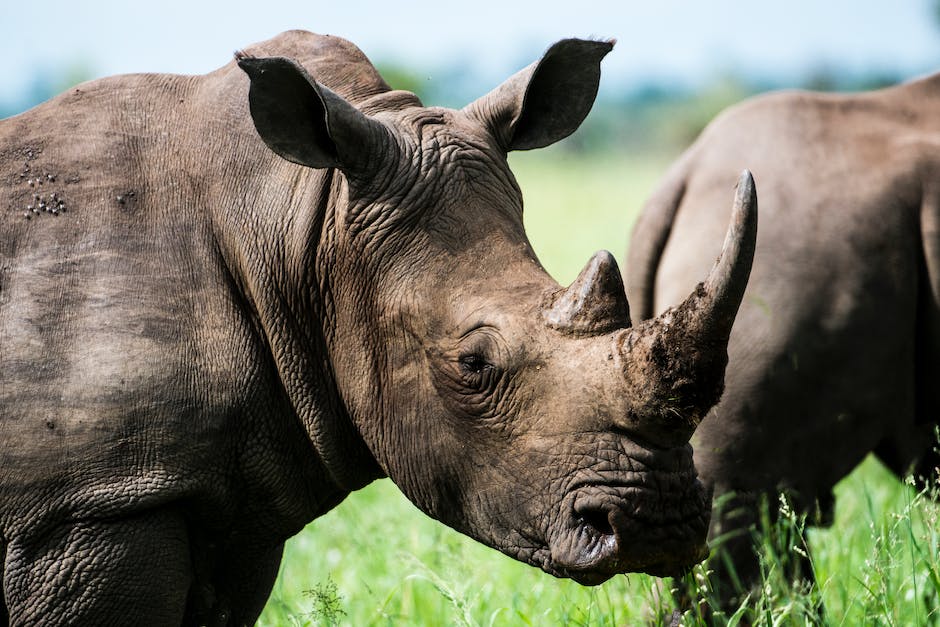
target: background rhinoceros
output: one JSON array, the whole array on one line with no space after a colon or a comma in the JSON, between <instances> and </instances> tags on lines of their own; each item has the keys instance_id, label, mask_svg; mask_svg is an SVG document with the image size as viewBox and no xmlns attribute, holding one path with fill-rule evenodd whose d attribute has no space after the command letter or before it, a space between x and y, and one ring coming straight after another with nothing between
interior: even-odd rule
<instances>
[{"instance_id":1,"label":"background rhinoceros","mask_svg":"<svg viewBox=\"0 0 940 627\"><path fill-rule=\"evenodd\" d=\"M849 96L789 92L757 98L731 109L716 119L673 167L643 209L630 245L627 283L636 321L648 318L673 303L696 282L696 268L719 253L713 239L722 232L728 214L719 202L741 163L751 168L761 189L762 218L752 276L730 339L725 395L693 437L695 465L716 494L734 493L735 497L713 520L712 537L721 537L745 590L758 579L758 563L746 529L757 521L760 496L776 507L781 492L812 522L825 522L831 515L833 486L872 451L895 472L936 478L938 462L936 431L940 406L940 243L938 239L940 163L940 75L888 89ZM726 587L732 578L723 559L712 563ZM808 561L797 559L796 576L812 576Z\"/></svg>"},{"instance_id":2,"label":"background rhinoceros","mask_svg":"<svg viewBox=\"0 0 940 627\"><path fill-rule=\"evenodd\" d=\"M540 267L522 229L522 197L506 162L506 151L541 147L572 133L591 108L608 42L563 40L541 59L461 111L424 107L412 93L391 90L356 46L335 37L289 32L239 53L235 62L205 76L131 75L90 82L0 125L0 350L0 520L4 613L14 624L247 624L257 616L275 578L284 540L369 481L387 474L419 508L460 531L555 575L593 584L631 569L664 574L683 570L702 557L710 504L692 465L688 438L721 391L727 337L750 267L755 225L754 185L743 177L726 251L708 279L679 308L631 329L623 287L610 253L597 253L570 288L562 290Z\"/></svg>"}]
</instances>

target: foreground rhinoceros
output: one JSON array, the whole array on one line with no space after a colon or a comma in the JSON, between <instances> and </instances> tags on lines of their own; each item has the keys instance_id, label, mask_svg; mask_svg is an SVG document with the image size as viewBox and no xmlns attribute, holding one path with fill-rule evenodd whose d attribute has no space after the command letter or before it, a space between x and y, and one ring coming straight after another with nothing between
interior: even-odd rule
<instances>
[{"instance_id":1,"label":"foreground rhinoceros","mask_svg":"<svg viewBox=\"0 0 940 627\"><path fill-rule=\"evenodd\" d=\"M619 270L608 253L598 253L573 285L564 291L541 268L523 232L521 194L507 165L506 151L545 146L570 134L590 111L608 42L565 40L553 45L541 60L461 111L423 107L413 94L390 90L359 50L341 39L293 31L247 49L234 63L205 76L134 75L90 82L1 125L2 231L0 266L0 532L5 610L14 624L106 624L249 623L258 615L275 578L284 540L371 480L387 475L425 512L472 537L552 574L594 584L631 569L664 574L684 569L702 557L710 504L692 466L688 437L721 393L727 336L749 272L754 230L753 188L746 177L739 191L734 235L708 280L677 310L632 330Z\"/></svg>"},{"instance_id":2,"label":"foreground rhinoceros","mask_svg":"<svg viewBox=\"0 0 940 627\"><path fill-rule=\"evenodd\" d=\"M646 205L630 245L627 285L637 321L678 302L696 280L696 269L719 253L715 243L729 215L720 203L740 164L748 164L761 188L762 222L751 279L731 336L725 395L694 436L695 463L705 481L721 493L733 492L738 497L713 520L713 533L724 535L739 578L746 587L756 579L759 570L747 533L735 535L755 522L761 494L775 506L780 491L813 520L827 520L832 504L832 487L872 451L896 473L935 474L939 462L934 433L940 413L940 238L940 75L886 90L861 95L825 95L796 92L761 97L732 109L716 119L671 170ZM729 576L720 560L713 565L722 577Z\"/></svg>"}]
</instances>

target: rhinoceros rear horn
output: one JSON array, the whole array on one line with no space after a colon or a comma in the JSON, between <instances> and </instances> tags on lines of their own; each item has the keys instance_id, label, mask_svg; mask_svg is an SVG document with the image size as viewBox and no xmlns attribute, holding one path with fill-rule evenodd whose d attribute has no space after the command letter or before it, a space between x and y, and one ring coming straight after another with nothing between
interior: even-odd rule
<instances>
[{"instance_id":1,"label":"rhinoceros rear horn","mask_svg":"<svg viewBox=\"0 0 940 627\"><path fill-rule=\"evenodd\" d=\"M548 326L569 334L578 335L593 335L605 333L630 326L629 308L621 276L614 258L608 251L600 251L594 254L580 274L569 287L554 295L551 303L541 311Z\"/></svg>"},{"instance_id":2,"label":"rhinoceros rear horn","mask_svg":"<svg viewBox=\"0 0 940 627\"><path fill-rule=\"evenodd\" d=\"M738 181L730 224L721 253L706 280L679 306L668 309L655 319L639 324L622 338L621 349L633 412L639 422L647 424L651 432L659 432L661 438L675 443L686 441L706 413L717 403L723 390L728 341L749 277L755 249L757 228L757 200L754 182L750 172L744 171Z\"/></svg>"},{"instance_id":3,"label":"rhinoceros rear horn","mask_svg":"<svg viewBox=\"0 0 940 627\"><path fill-rule=\"evenodd\" d=\"M505 151L540 148L558 141L574 132L588 114L596 97L600 78L600 62L613 47L615 40L597 41L574 39L565 39L553 44L539 61L518 72L488 94L467 106L464 111L484 124Z\"/></svg>"},{"instance_id":4,"label":"rhinoceros rear horn","mask_svg":"<svg viewBox=\"0 0 940 627\"><path fill-rule=\"evenodd\" d=\"M361 112L343 98L317 82L295 61L282 57L257 58L238 53L236 59L240 68L244 70L250 79L249 106L252 119L260 136L269 148L282 157L292 162L312 168L338 168L348 173L363 173L374 166L371 155L383 154L384 143L389 140L385 126Z\"/></svg>"}]
</instances>

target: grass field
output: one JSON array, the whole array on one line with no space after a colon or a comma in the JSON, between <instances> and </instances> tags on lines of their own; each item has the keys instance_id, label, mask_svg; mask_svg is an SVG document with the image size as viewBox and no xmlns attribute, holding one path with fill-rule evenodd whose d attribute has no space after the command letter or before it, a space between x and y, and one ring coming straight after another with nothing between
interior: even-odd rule
<instances>
[{"instance_id":1,"label":"grass field","mask_svg":"<svg viewBox=\"0 0 940 627\"><path fill-rule=\"evenodd\" d=\"M554 578L484 547L424 516L385 479L349 496L346 501L288 542L281 572L259 625L609 625L668 624L670 582L641 575L618 576L604 585L590 588ZM785 546L772 547L768 540L764 596L749 599L746 618L761 625L803 625L819 619L815 608L824 603L828 625L940 625L940 507L897 480L871 458L838 486L835 522L830 529L803 531L800 521L785 516L779 530L791 533ZM527 231L544 266L560 282L567 285L594 251L606 247L622 260L631 223L644 198L667 165L668 158L573 157L559 151L514 155L511 162L525 194ZM795 593L779 582L779 563L798 549L805 536L812 547L818 588ZM717 617L715 624L734 624L740 617ZM700 620L690 612L683 617L683 624L696 624Z\"/></svg>"}]
</instances>

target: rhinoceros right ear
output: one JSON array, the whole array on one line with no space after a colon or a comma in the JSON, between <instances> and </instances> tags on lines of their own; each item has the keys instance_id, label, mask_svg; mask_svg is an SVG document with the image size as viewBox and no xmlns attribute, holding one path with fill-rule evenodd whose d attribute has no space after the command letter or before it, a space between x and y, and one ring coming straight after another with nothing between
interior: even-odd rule
<instances>
[{"instance_id":1,"label":"rhinoceros right ear","mask_svg":"<svg viewBox=\"0 0 940 627\"><path fill-rule=\"evenodd\" d=\"M565 138L576 130L592 108L597 93L600 77L600 62L613 47L614 41L597 41L574 39L565 39L551 46L541 60L518 72L488 94L464 108L465 112L481 121L506 151L540 148Z\"/></svg>"},{"instance_id":2,"label":"rhinoceros right ear","mask_svg":"<svg viewBox=\"0 0 940 627\"><path fill-rule=\"evenodd\" d=\"M317 82L297 62L281 57L256 58L239 53L235 55L238 64L250 78L249 101L250 112L257 131L263 140L275 153L292 162L314 168L335 167L348 172L360 171L371 163L370 155L381 154L382 142L387 139L388 132L381 123L365 115L340 96Z\"/></svg>"}]
</instances>

